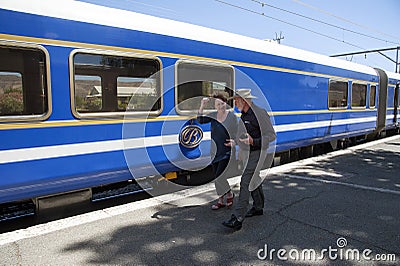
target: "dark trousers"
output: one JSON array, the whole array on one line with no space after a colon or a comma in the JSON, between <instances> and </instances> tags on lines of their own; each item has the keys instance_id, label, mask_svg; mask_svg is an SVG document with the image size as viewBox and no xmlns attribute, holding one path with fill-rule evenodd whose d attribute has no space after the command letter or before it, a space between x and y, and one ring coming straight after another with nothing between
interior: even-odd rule
<instances>
[{"instance_id":1,"label":"dark trousers","mask_svg":"<svg viewBox=\"0 0 400 266\"><path fill-rule=\"evenodd\" d=\"M266 151L255 150L257 151L249 151L245 152L244 157L245 163L244 161L245 168L241 178L239 199L235 209L235 213L237 217L244 218L248 207L250 194L253 200L253 207L258 210L264 209L264 195L262 187L262 180L260 177L260 171L262 167L264 161L266 157ZM250 192L249 185L251 188L254 183L256 188Z\"/></svg>"},{"instance_id":2,"label":"dark trousers","mask_svg":"<svg viewBox=\"0 0 400 266\"><path fill-rule=\"evenodd\" d=\"M227 180L227 174L226 176L227 168L228 164L230 160L228 157L227 159L223 159L213 163L212 166L213 172L215 175L215 185L217 194L221 197L225 194L230 190L230 186Z\"/></svg>"}]
</instances>

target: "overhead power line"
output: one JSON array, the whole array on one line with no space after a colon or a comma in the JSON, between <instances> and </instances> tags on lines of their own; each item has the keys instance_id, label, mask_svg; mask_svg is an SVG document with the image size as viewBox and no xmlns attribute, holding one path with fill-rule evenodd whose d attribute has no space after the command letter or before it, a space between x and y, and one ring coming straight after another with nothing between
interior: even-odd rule
<instances>
[{"instance_id":1,"label":"overhead power line","mask_svg":"<svg viewBox=\"0 0 400 266\"><path fill-rule=\"evenodd\" d=\"M321 36L352 46L361 49L366 49L364 48L359 46L331 36L315 31L309 29L283 20L270 16L264 14L253 10L236 5L219 0L214 0L217 2L227 5L255 14L268 18L290 25L294 27L299 28L303 30L308 31Z\"/></svg>"},{"instance_id":2,"label":"overhead power line","mask_svg":"<svg viewBox=\"0 0 400 266\"><path fill-rule=\"evenodd\" d=\"M363 50L367 50L364 48L349 42L344 41L334 37L318 32L311 30L307 28L296 25L280 19L275 18L253 10L239 6L228 3L221 0L214 0L221 3L227 5L255 14L281 22L292 26L295 27L308 31L321 36L349 45ZM394 60L390 58L381 52L377 52L380 54L385 57L391 61L393 61ZM397 73L397 69L396 67L396 71Z\"/></svg>"},{"instance_id":3,"label":"overhead power line","mask_svg":"<svg viewBox=\"0 0 400 266\"><path fill-rule=\"evenodd\" d=\"M385 51L395 50L400 49L400 47L390 47L392 48L388 48L378 49L370 50L355 52L345 53L341 54L331 55L331 57L336 57L352 55L361 54L376 52Z\"/></svg>"},{"instance_id":4,"label":"overhead power line","mask_svg":"<svg viewBox=\"0 0 400 266\"><path fill-rule=\"evenodd\" d=\"M291 14L300 17L316 22L322 24L339 29L355 34L373 39L381 41L388 43L396 44L396 45L400 43L398 43L386 40L373 36L359 32L355 31L339 26L329 23L316 19L307 16L294 12L281 8L275 6L256 0L249 0L251 1L260 4L262 7L267 6L277 10Z\"/></svg>"},{"instance_id":5,"label":"overhead power line","mask_svg":"<svg viewBox=\"0 0 400 266\"><path fill-rule=\"evenodd\" d=\"M398 41L399 41L398 37L399 36L394 36L380 31L376 29L369 27L363 25L352 21L345 18L341 17L329 12L322 9L305 3L299 0L291 0L293 1L308 8L313 9L317 11L328 15L334 17L338 19L357 26L368 30L371 31L373 31L385 36L390 37ZM399 42L398 43L395 44L399 44Z\"/></svg>"},{"instance_id":6,"label":"overhead power line","mask_svg":"<svg viewBox=\"0 0 400 266\"><path fill-rule=\"evenodd\" d=\"M399 63L395 60L394 60L381 52L385 51L398 50L400 49L400 47L391 47L393 48L388 48L369 50L355 52L345 53L341 54L331 55L331 57L340 57L344 56L355 55L371 53L378 53L385 57L389 60L393 62L394 63L398 64Z\"/></svg>"}]
</instances>

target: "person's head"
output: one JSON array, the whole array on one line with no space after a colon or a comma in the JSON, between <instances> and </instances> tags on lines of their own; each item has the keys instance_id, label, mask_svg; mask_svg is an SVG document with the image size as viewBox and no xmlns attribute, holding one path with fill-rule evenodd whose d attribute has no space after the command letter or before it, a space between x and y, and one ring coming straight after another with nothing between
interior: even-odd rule
<instances>
[{"instance_id":1,"label":"person's head","mask_svg":"<svg viewBox=\"0 0 400 266\"><path fill-rule=\"evenodd\" d=\"M216 93L212 96L214 99L215 109L218 111L225 111L226 109L227 97L222 93Z\"/></svg>"},{"instance_id":2,"label":"person's head","mask_svg":"<svg viewBox=\"0 0 400 266\"><path fill-rule=\"evenodd\" d=\"M241 111L245 111L245 113L252 104L252 99L258 98L257 97L251 94L251 89L237 89L235 92L234 98L236 107Z\"/></svg>"}]
</instances>

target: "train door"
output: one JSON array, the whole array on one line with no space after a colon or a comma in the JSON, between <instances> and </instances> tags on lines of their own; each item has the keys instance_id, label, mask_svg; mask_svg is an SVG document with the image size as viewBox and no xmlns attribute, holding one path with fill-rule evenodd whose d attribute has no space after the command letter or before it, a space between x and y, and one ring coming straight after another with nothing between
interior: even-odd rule
<instances>
[{"instance_id":1,"label":"train door","mask_svg":"<svg viewBox=\"0 0 400 266\"><path fill-rule=\"evenodd\" d=\"M377 119L376 132L379 132L385 128L386 124L387 101L388 87L388 78L387 74L383 70L375 68L376 71L379 76L379 80L378 99L378 114Z\"/></svg>"},{"instance_id":2,"label":"train door","mask_svg":"<svg viewBox=\"0 0 400 266\"><path fill-rule=\"evenodd\" d=\"M399 117L398 113L399 105L399 82L398 82L395 87L394 96L394 123L395 125L399 125Z\"/></svg>"}]
</instances>

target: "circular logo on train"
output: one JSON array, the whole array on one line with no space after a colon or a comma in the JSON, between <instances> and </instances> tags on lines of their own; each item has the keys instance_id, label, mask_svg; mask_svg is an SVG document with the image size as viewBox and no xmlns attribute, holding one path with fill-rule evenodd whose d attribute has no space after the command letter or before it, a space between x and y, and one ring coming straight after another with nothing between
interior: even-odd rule
<instances>
[{"instance_id":1,"label":"circular logo on train","mask_svg":"<svg viewBox=\"0 0 400 266\"><path fill-rule=\"evenodd\" d=\"M195 125L186 125L181 131L179 135L179 141L182 146L188 148L194 148L198 146L203 138L203 132L201 128L199 126Z\"/></svg>"}]
</instances>

